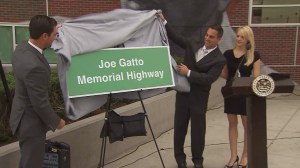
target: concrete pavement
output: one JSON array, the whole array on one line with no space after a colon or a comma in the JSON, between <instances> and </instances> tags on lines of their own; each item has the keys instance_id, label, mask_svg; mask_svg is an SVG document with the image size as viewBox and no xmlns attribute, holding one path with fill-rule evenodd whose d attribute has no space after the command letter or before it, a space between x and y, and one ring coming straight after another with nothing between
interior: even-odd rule
<instances>
[{"instance_id":1,"label":"concrete pavement","mask_svg":"<svg viewBox=\"0 0 300 168\"><path fill-rule=\"evenodd\" d=\"M268 156L268 168L291 168L300 167L300 87L298 84L292 94L272 94L267 99L267 134ZM223 168L227 162L230 154L228 140L228 124L226 115L223 112L223 103L215 106L207 112L207 123L206 144L204 154L204 168ZM156 168L163 167L153 141L152 141L140 146L139 146L133 151L124 154L118 158L106 164L105 168ZM177 168L175 160L173 156L173 129L164 133L159 137L156 140L166 168ZM188 131L185 146L185 151L187 155L188 168L193 168L193 164L191 160L190 143L190 135ZM241 155L241 153L243 142L243 128L239 119L239 137L238 141L239 155Z\"/></svg>"}]
</instances>

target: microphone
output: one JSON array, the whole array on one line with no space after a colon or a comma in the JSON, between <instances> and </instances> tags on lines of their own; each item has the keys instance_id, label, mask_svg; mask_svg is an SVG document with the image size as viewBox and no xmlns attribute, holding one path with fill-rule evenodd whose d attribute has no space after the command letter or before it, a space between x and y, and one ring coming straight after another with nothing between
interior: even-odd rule
<instances>
[{"instance_id":1,"label":"microphone","mask_svg":"<svg viewBox=\"0 0 300 168\"><path fill-rule=\"evenodd\" d=\"M241 75L239 69L241 65L241 64L245 58L245 57L244 55L238 66L235 72L235 74L233 78L233 80L239 77L241 77Z\"/></svg>"},{"instance_id":2,"label":"microphone","mask_svg":"<svg viewBox=\"0 0 300 168\"><path fill-rule=\"evenodd\" d=\"M246 50L250 50L252 47L251 43L248 41L246 45Z\"/></svg>"}]
</instances>

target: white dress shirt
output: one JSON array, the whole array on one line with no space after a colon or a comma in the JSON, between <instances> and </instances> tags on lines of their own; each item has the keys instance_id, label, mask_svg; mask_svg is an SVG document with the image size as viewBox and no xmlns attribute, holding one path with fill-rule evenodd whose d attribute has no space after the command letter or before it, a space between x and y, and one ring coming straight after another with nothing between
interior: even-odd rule
<instances>
[{"instance_id":1,"label":"white dress shirt","mask_svg":"<svg viewBox=\"0 0 300 168\"><path fill-rule=\"evenodd\" d=\"M195 56L196 62L200 61L201 59L205 57L205 56L216 48L218 47L215 47L211 49L206 49L206 46L204 46L197 51Z\"/></svg>"},{"instance_id":2,"label":"white dress shirt","mask_svg":"<svg viewBox=\"0 0 300 168\"><path fill-rule=\"evenodd\" d=\"M42 54L43 50L38 47L32 43L28 40L28 43L35 48Z\"/></svg>"}]
</instances>

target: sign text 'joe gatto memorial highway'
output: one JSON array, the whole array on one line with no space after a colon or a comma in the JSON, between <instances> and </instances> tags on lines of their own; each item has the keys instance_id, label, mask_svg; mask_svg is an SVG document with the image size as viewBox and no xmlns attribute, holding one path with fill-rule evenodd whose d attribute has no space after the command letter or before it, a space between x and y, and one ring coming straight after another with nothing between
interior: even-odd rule
<instances>
[{"instance_id":1,"label":"sign text 'joe gatto memorial highway'","mask_svg":"<svg viewBox=\"0 0 300 168\"><path fill-rule=\"evenodd\" d=\"M107 49L81 54L73 56L71 62L70 68L67 72L67 84L69 96L71 98L105 94L150 89L168 87L174 86L174 82L169 51L168 47L164 46L162 47L125 48L119 48Z\"/></svg>"}]
</instances>

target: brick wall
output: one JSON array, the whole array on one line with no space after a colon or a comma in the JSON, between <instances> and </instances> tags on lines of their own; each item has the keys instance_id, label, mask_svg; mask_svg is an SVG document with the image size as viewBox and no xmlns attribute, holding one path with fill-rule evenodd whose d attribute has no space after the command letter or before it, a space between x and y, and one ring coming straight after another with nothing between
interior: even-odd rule
<instances>
[{"instance_id":1,"label":"brick wall","mask_svg":"<svg viewBox=\"0 0 300 168\"><path fill-rule=\"evenodd\" d=\"M280 72L285 73L290 73L293 80L299 84L300 82L300 32L298 29L298 40L297 45L295 45L296 40L297 32L297 27L252 27L254 32L255 39L256 45L256 50L260 52L263 63ZM249 0L231 0L231 2L227 9L228 14L231 26L240 26L247 25L248 23ZM295 46L297 47L295 50Z\"/></svg>"},{"instance_id":2,"label":"brick wall","mask_svg":"<svg viewBox=\"0 0 300 168\"><path fill-rule=\"evenodd\" d=\"M40 1L34 0L1 0L0 3L0 22L18 22L28 20L33 16L37 14L46 14L46 1L38 0Z\"/></svg>"},{"instance_id":3,"label":"brick wall","mask_svg":"<svg viewBox=\"0 0 300 168\"><path fill-rule=\"evenodd\" d=\"M87 14L92 13L96 13L108 11L118 8L120 8L120 0L90 0L86 1L76 0L63 0L65 1L59 0L50 0L49 3L49 15L52 16L56 15L61 16L72 17L76 17Z\"/></svg>"},{"instance_id":4,"label":"brick wall","mask_svg":"<svg viewBox=\"0 0 300 168\"><path fill-rule=\"evenodd\" d=\"M238 26L247 25L248 23L249 0L231 0L231 1L227 9L228 17L229 15L230 24L233 25Z\"/></svg>"},{"instance_id":5,"label":"brick wall","mask_svg":"<svg viewBox=\"0 0 300 168\"><path fill-rule=\"evenodd\" d=\"M300 65L300 30L298 30L298 37L297 50L297 60L296 61L297 65Z\"/></svg>"},{"instance_id":6,"label":"brick wall","mask_svg":"<svg viewBox=\"0 0 300 168\"><path fill-rule=\"evenodd\" d=\"M255 37L256 45L256 50L257 50L261 53L263 62L269 65L293 65L294 63L295 46L296 36L296 28L292 27L254 27L253 29Z\"/></svg>"},{"instance_id":7,"label":"brick wall","mask_svg":"<svg viewBox=\"0 0 300 168\"><path fill-rule=\"evenodd\" d=\"M297 28L293 27L254 27L253 29L255 34L256 48L261 53L263 62L267 65L271 65L273 69L277 70L281 72L291 73L293 80L300 84L300 30L298 33L298 37L297 52L295 57L295 41ZM109 11L113 9L120 8L120 0L91 0L87 1L75 0L49 0L49 16L58 16L75 17L86 14L100 12ZM0 0L0 22L18 22L30 19L33 15L40 14L46 14L46 0ZM230 20L231 26L236 26L247 25L248 23L249 0L232 0L227 10ZM294 63L295 59L297 63Z\"/></svg>"},{"instance_id":8,"label":"brick wall","mask_svg":"<svg viewBox=\"0 0 300 168\"><path fill-rule=\"evenodd\" d=\"M93 13L108 11L118 8L120 8L120 0L90 0L86 1L76 0L49 0L48 3L49 16L56 16L75 17L86 14ZM37 14L46 14L46 0L0 0L0 22L18 22L28 20L33 16Z\"/></svg>"}]
</instances>

